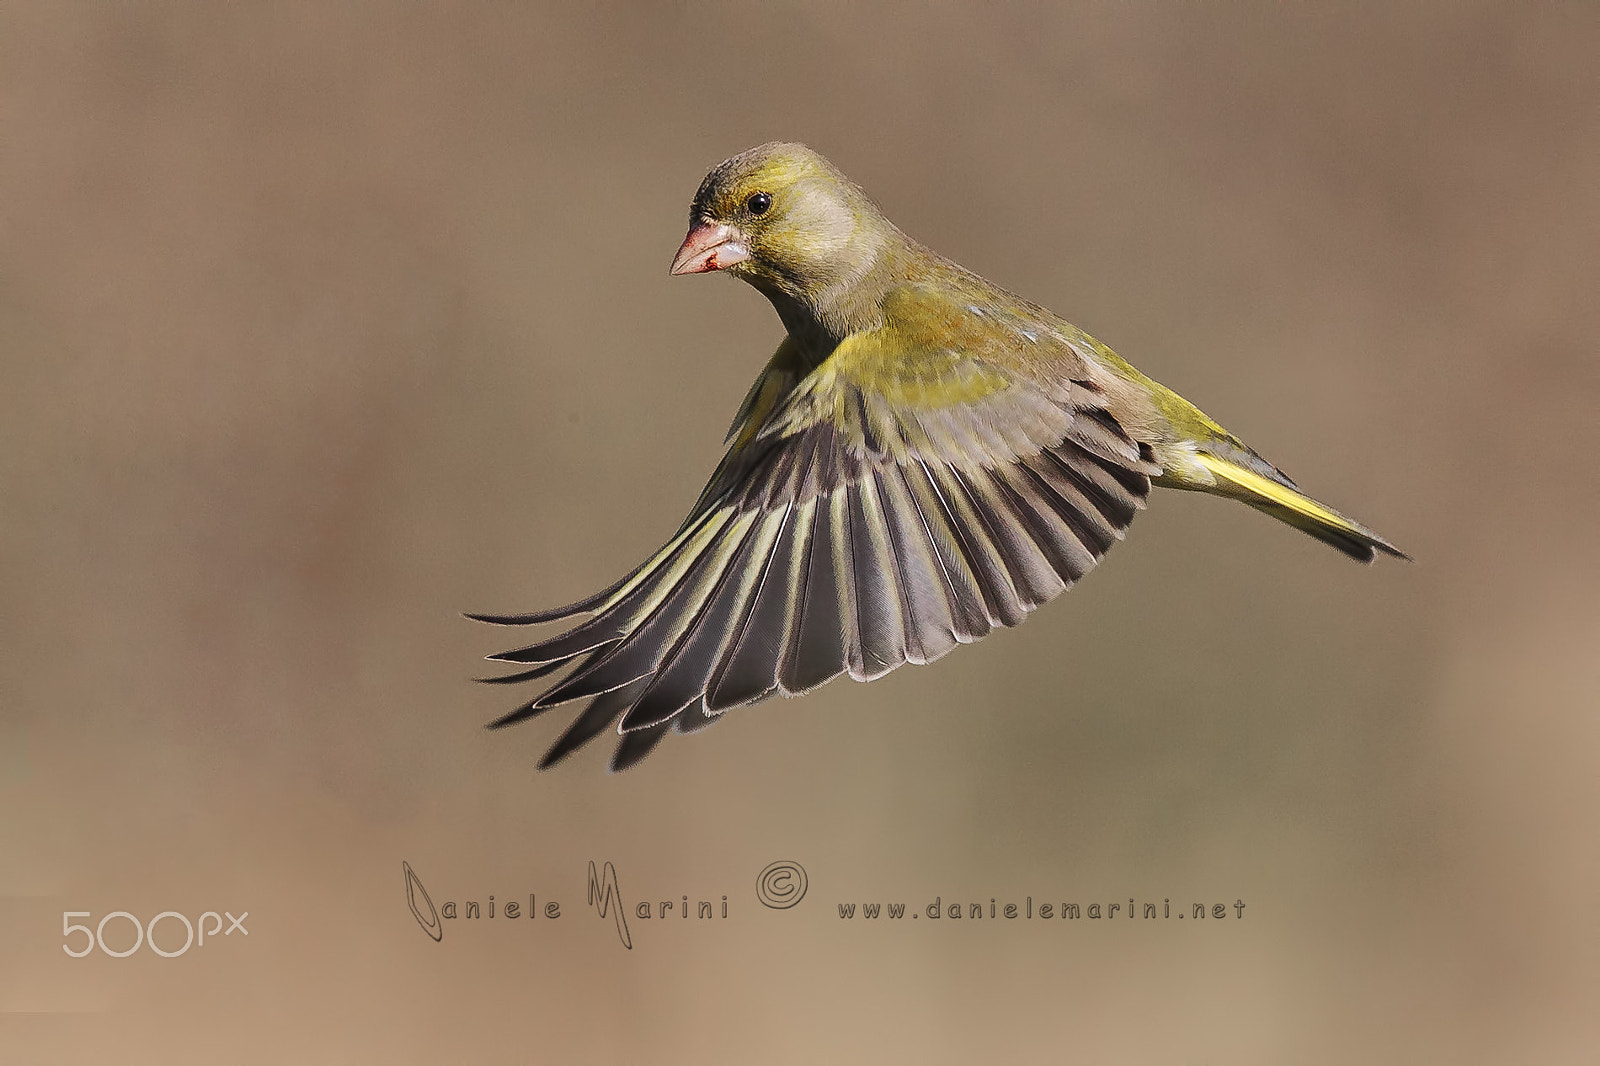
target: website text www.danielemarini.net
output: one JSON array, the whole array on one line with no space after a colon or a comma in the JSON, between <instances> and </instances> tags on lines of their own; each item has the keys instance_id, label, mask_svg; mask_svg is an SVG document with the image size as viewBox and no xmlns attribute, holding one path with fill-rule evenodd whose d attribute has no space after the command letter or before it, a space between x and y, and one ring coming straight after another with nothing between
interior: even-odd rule
<instances>
[{"instance_id":1,"label":"website text www.danielemarini.net","mask_svg":"<svg viewBox=\"0 0 1600 1066\"><path fill-rule=\"evenodd\" d=\"M1025 896L1019 901L1002 901L997 897L976 901L947 901L940 895L923 907L909 907L903 902L840 902L836 903L838 918L846 920L892 920L921 919L945 921L1014 920L1043 921L1068 920L1111 921L1144 920L1242 920L1246 905L1241 898L1230 904L1207 902L1173 903L1169 897L1157 902L1138 902L1130 897L1126 901L1085 903L1057 901L1035 903L1033 896Z\"/></svg>"},{"instance_id":2,"label":"website text www.danielemarini.net","mask_svg":"<svg viewBox=\"0 0 1600 1066\"><path fill-rule=\"evenodd\" d=\"M922 928L1006 927L1019 920L1038 929L1051 922L1057 928L1103 927L1119 922L1131 928L1149 928L1147 922L1181 922L1191 929L1203 921L1207 926L1242 921L1247 907L1242 898L1230 903L1165 897L1157 902L1128 897L1114 900L1073 900L1022 895L982 898L933 896L931 902L908 904L902 900L857 900L807 907L809 878L804 867L789 859L768 863L754 880L754 897L762 906L754 910L739 907L740 893L720 892L707 898L647 889L644 899L625 895L614 863L589 860L582 893L564 900L529 891L524 900L520 893L491 894L451 892L438 906L409 862L402 861L407 906L424 933L436 943L443 941L446 928L461 919L465 927L477 927L480 920L500 928L541 929L581 912L613 923L619 943L630 951L634 947L632 922L640 929L665 929L674 917L686 924L671 923L670 928L716 928L725 920L741 920L755 914L794 914L808 911L815 918L881 925L908 925L907 918Z\"/></svg>"}]
</instances>

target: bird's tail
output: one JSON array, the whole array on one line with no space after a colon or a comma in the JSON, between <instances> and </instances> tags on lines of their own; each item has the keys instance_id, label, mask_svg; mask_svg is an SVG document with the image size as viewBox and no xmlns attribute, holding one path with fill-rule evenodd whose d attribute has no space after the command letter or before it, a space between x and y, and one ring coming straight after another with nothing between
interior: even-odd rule
<instances>
[{"instance_id":1,"label":"bird's tail","mask_svg":"<svg viewBox=\"0 0 1600 1066\"><path fill-rule=\"evenodd\" d=\"M1209 491L1239 500L1324 542L1358 561L1370 562L1378 551L1403 559L1411 558L1377 533L1302 493L1285 478L1281 482L1224 457L1200 450L1191 459L1210 473L1215 480Z\"/></svg>"}]
</instances>

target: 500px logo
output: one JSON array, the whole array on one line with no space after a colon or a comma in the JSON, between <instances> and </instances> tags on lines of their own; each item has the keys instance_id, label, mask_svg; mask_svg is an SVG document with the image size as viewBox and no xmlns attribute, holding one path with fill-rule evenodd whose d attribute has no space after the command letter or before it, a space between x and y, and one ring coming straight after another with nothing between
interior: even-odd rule
<instances>
[{"instance_id":1,"label":"500px logo","mask_svg":"<svg viewBox=\"0 0 1600 1066\"><path fill-rule=\"evenodd\" d=\"M208 936L215 938L219 932L226 937L238 932L248 937L249 932L243 923L250 913L246 910L237 917L228 912L205 911L195 923L178 911L162 911L143 925L129 912L120 910L106 913L92 930L86 925L73 922L74 918L93 918L92 911L63 911L63 950L69 957L84 958L98 947L103 954L115 958L124 958L134 954L143 945L164 959L183 956L193 945L204 947ZM133 927L132 945L121 949L107 945L106 936L107 925L114 919L123 919ZM174 923L180 923L185 931L182 945L174 950L167 950L156 942L156 927L165 920L169 927ZM75 950L69 940L80 932L84 938L81 950ZM221 929L224 914L229 922L226 930ZM118 926L113 926L113 932L120 930ZM207 919L213 922L207 929Z\"/></svg>"}]
</instances>

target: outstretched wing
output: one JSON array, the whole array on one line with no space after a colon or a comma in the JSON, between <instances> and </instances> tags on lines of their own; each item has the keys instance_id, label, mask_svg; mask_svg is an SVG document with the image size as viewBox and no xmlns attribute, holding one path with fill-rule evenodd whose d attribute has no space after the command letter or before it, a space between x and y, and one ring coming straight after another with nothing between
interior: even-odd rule
<instances>
[{"instance_id":1,"label":"outstretched wing","mask_svg":"<svg viewBox=\"0 0 1600 1066\"><path fill-rule=\"evenodd\" d=\"M928 663L1000 626L1011 626L1074 583L1123 534L1159 470L1110 415L1081 358L1063 343L1049 373L1026 372L1015 350L1056 340L974 305L930 318L908 292L882 329L849 337L821 364L803 376L786 344L750 394L727 454L693 512L671 541L624 580L589 598L549 613L479 619L517 625L590 616L547 640L489 658L529 667L493 682L536 680L575 663L576 668L541 694L492 724L504 726L573 700L591 700L539 764L546 768L616 722L622 738L611 768L624 770L648 754L669 729L697 731L729 708L812 689L842 674L870 681L905 663Z\"/></svg>"}]
</instances>

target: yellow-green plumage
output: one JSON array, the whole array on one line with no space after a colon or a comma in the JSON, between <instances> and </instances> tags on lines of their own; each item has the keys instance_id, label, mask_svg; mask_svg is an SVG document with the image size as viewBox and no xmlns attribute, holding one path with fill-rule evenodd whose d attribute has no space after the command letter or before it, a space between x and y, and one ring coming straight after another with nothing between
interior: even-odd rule
<instances>
[{"instance_id":1,"label":"yellow-green plumage","mask_svg":"<svg viewBox=\"0 0 1600 1066\"><path fill-rule=\"evenodd\" d=\"M1192 405L1049 311L1009 293L910 240L826 160L803 146L771 143L729 159L706 176L691 208L691 228L673 273L722 269L750 283L770 299L788 333L749 392L729 434L729 450L675 538L625 579L593 597L554 611L484 620L523 625L591 616L545 641L491 658L530 667L494 682L532 680L574 665L565 678L496 723L509 724L571 699L592 699L540 764L548 766L616 722L622 739L611 765L621 770L643 758L669 730L694 732L731 707L808 690L842 673L867 681L907 662L924 663L1022 618L1084 575L1123 533L1154 483L1240 499L1362 560L1401 552L1378 535L1299 492L1288 478Z\"/></svg>"}]
</instances>

